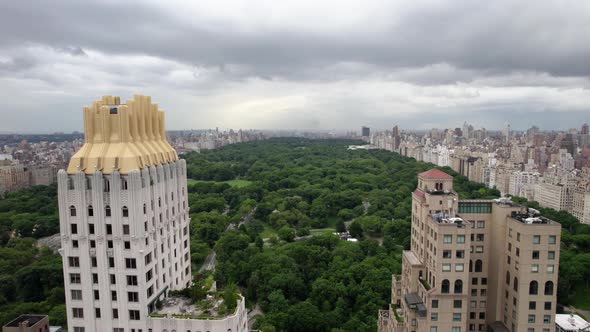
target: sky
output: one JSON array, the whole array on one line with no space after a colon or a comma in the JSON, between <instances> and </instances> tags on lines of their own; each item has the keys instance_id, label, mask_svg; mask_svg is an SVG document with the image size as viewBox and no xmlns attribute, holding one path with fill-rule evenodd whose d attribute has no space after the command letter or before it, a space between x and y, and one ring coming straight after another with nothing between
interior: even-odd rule
<instances>
[{"instance_id":1,"label":"sky","mask_svg":"<svg viewBox=\"0 0 590 332\"><path fill-rule=\"evenodd\" d=\"M0 132L45 132L82 130L82 107L105 95L119 95L123 101L138 93L148 95L166 111L166 125L169 130L212 128L299 129L319 129L358 130L363 124L379 130L395 125L413 129L458 127L467 121L477 127L502 128L507 121L516 129L525 129L533 125L549 130L577 127L590 120L590 1L550 0L539 1L509 0L479 1L468 0L406 1L378 0L346 1L299 0L133 1L91 0L20 1L0 1Z\"/></svg>"}]
</instances>

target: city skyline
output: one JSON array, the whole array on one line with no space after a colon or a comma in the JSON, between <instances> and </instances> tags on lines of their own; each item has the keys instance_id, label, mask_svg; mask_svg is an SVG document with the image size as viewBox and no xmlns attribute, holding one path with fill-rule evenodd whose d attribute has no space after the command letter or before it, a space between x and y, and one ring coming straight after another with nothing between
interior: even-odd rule
<instances>
[{"instance_id":1,"label":"city skyline","mask_svg":"<svg viewBox=\"0 0 590 332\"><path fill-rule=\"evenodd\" d=\"M585 122L590 103L588 62L590 47L582 42L587 34L590 6L587 2L521 2L500 1L475 5L467 1L414 3L373 0L366 2L310 2L248 3L236 1L197 4L146 2L86 2L60 1L47 8L26 2L0 3L2 31L11 31L0 36L0 87L7 97L0 104L0 132L44 132L81 130L80 106L102 94L132 95L142 93L156 96L161 108L175 110L166 126L171 129L230 127L266 129L353 129L363 125L376 128L385 123L395 123L404 128L427 129L434 127L451 127L465 119L487 128L499 128L509 118L514 128L525 129L534 123L542 128L566 129Z\"/></svg>"}]
</instances>

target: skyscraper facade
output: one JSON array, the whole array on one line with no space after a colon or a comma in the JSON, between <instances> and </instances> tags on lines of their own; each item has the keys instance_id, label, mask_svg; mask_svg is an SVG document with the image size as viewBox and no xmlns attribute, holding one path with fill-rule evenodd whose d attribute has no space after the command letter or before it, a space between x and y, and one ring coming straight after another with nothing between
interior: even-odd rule
<instances>
[{"instance_id":1,"label":"skyscraper facade","mask_svg":"<svg viewBox=\"0 0 590 332\"><path fill-rule=\"evenodd\" d=\"M188 319L175 319L173 310L151 318L166 300L170 291L183 289L191 285L191 267L185 160L179 159L175 151L167 142L164 130L164 112L146 96L137 95L122 105L118 97L106 96L84 109L85 144L71 159L67 170L60 170L58 176L60 226L68 326L71 332L140 332L183 331L200 329L214 331L242 331L247 329L242 300L234 318L211 323ZM183 311L185 316L191 312Z\"/></svg>"},{"instance_id":2,"label":"skyscraper facade","mask_svg":"<svg viewBox=\"0 0 590 332\"><path fill-rule=\"evenodd\" d=\"M506 199L490 200L459 200L457 194L453 189L453 177L437 169L433 169L418 175L418 187L412 195L412 215L411 248L402 254L402 274L392 276L391 309L379 312L379 331L411 332L452 332L475 331L549 332L553 330L556 305L556 294L559 257L560 225Z\"/></svg>"}]
</instances>

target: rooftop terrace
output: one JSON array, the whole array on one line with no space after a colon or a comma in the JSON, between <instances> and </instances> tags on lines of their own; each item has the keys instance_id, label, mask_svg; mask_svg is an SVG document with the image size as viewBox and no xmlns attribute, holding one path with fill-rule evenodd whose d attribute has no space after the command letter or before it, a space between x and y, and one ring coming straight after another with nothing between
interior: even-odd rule
<instances>
[{"instance_id":1,"label":"rooftop terrace","mask_svg":"<svg viewBox=\"0 0 590 332\"><path fill-rule=\"evenodd\" d=\"M204 299L195 303L191 298L180 296L170 296L163 301L161 307L149 315L152 317L166 317L170 316L175 318L196 319L219 319L234 314L236 309L234 308L230 311L226 305L220 293L211 293ZM242 296L238 296L238 300L243 300Z\"/></svg>"}]
</instances>

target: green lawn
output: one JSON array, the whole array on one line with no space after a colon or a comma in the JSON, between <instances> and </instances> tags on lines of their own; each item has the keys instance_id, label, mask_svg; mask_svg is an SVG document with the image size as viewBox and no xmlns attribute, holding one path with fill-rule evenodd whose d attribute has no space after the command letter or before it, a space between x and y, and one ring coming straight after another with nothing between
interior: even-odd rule
<instances>
[{"instance_id":1,"label":"green lawn","mask_svg":"<svg viewBox=\"0 0 590 332\"><path fill-rule=\"evenodd\" d=\"M334 228L323 228L321 229L312 229L310 230L310 234L315 236L316 235L322 235L331 234L336 232L336 229Z\"/></svg>"},{"instance_id":2,"label":"green lawn","mask_svg":"<svg viewBox=\"0 0 590 332\"><path fill-rule=\"evenodd\" d=\"M265 239L266 238L270 238L274 236L276 237L277 235L276 231L271 227L266 224L265 223L263 232L260 234L261 238Z\"/></svg>"},{"instance_id":3,"label":"green lawn","mask_svg":"<svg viewBox=\"0 0 590 332\"><path fill-rule=\"evenodd\" d=\"M590 287L580 287L575 289L575 291L570 301L569 301L572 306L578 309L589 310L590 310Z\"/></svg>"},{"instance_id":4,"label":"green lawn","mask_svg":"<svg viewBox=\"0 0 590 332\"><path fill-rule=\"evenodd\" d=\"M224 183L225 183L233 187L239 188L246 187L252 184L252 182L247 180L242 180L238 179L225 181L219 182L213 181L197 180L191 179L187 179L188 186L189 185L190 185L202 182Z\"/></svg>"}]
</instances>

